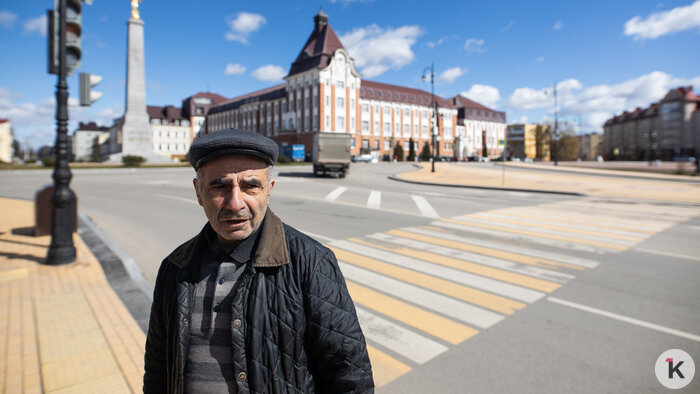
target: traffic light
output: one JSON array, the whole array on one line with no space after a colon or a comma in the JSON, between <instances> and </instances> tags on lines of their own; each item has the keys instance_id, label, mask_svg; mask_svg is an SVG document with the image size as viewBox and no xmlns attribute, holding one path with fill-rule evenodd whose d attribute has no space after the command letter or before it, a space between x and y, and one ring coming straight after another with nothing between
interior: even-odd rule
<instances>
[{"instance_id":1,"label":"traffic light","mask_svg":"<svg viewBox=\"0 0 700 394\"><path fill-rule=\"evenodd\" d=\"M101 82L102 78L101 76L93 75L86 73L80 73L79 76L80 102L80 106L89 106L101 97L103 93L102 92L92 91L92 88Z\"/></svg>"},{"instance_id":2,"label":"traffic light","mask_svg":"<svg viewBox=\"0 0 700 394\"><path fill-rule=\"evenodd\" d=\"M54 10L47 10L49 60L49 73L54 74L58 74L59 70L61 20L60 15L60 6L61 2L65 2L65 25L66 75L72 75L74 69L80 68L80 62L82 54L81 43L82 29L81 2L91 4L92 0L54 0Z\"/></svg>"}]
</instances>

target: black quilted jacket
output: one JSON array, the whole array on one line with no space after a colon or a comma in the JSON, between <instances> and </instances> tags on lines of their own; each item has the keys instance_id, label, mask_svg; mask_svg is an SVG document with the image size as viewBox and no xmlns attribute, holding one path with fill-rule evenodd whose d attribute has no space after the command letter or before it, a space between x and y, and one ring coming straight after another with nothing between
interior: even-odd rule
<instances>
[{"instance_id":1,"label":"black quilted jacket","mask_svg":"<svg viewBox=\"0 0 700 394\"><path fill-rule=\"evenodd\" d=\"M373 392L374 385L364 337L360 328L353 304L333 253L317 242L283 223L268 209L253 260L241 278L242 282L233 301L233 318L240 317L243 323L240 329L232 329L233 356L238 392L273 393L315 393ZM208 223L200 234L179 247L162 262L157 278L146 344L144 386L144 393L179 393L183 391L183 376L189 337L189 320L203 247L207 247L205 231L213 231Z\"/></svg>"}]
</instances>

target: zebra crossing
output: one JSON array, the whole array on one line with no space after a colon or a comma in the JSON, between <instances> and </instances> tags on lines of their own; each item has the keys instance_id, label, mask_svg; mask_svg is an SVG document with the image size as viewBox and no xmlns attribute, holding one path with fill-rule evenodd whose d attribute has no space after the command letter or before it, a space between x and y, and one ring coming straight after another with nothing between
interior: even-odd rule
<instances>
[{"instance_id":1,"label":"zebra crossing","mask_svg":"<svg viewBox=\"0 0 700 394\"><path fill-rule=\"evenodd\" d=\"M422 216L430 218L440 218L440 216L427 199L421 195L410 195L410 198L414 205L415 213ZM355 202L356 205L362 205L372 209L379 209L386 208L387 204L382 197L387 194L376 190L370 190L365 201L359 202ZM325 195L324 200L328 202L338 202L343 200L342 196L349 190L348 187L342 186L338 186Z\"/></svg>"},{"instance_id":2,"label":"zebra crossing","mask_svg":"<svg viewBox=\"0 0 700 394\"><path fill-rule=\"evenodd\" d=\"M433 212L426 216L437 219L428 224L406 227L325 243L336 255L357 309L358 317L366 337L377 387L381 387L433 359L554 292L586 270L597 268L600 255L623 252L651 236L700 213L698 208L664 207L648 204L624 205L589 199L580 199L531 206L500 209L441 219ZM334 189L326 199L337 199L345 190ZM373 197L379 205L380 197Z\"/></svg>"}]
</instances>

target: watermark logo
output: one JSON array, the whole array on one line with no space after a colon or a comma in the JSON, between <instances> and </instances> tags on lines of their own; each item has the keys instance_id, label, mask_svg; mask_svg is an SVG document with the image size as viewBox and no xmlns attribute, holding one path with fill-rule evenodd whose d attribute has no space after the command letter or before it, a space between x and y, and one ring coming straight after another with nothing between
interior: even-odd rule
<instances>
[{"instance_id":1,"label":"watermark logo","mask_svg":"<svg viewBox=\"0 0 700 394\"><path fill-rule=\"evenodd\" d=\"M695 371L695 365L693 360L689 354L682 350L678 349L671 349L662 353L656 361L655 368L656 377L662 385L670 389L680 389L687 386L693 379Z\"/></svg>"}]
</instances>

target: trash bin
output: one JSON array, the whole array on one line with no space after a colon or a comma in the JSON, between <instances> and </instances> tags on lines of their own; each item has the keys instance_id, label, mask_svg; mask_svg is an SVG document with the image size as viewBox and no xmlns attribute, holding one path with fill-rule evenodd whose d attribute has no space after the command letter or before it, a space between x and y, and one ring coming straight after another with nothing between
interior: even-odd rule
<instances>
[{"instance_id":1,"label":"trash bin","mask_svg":"<svg viewBox=\"0 0 700 394\"><path fill-rule=\"evenodd\" d=\"M54 184L49 184L39 189L35 195L35 221L34 236L43 236L51 234L52 230L53 206L51 202L51 196L54 190ZM77 232L77 227L78 223L77 218L77 196L73 211L74 223L73 232Z\"/></svg>"}]
</instances>

